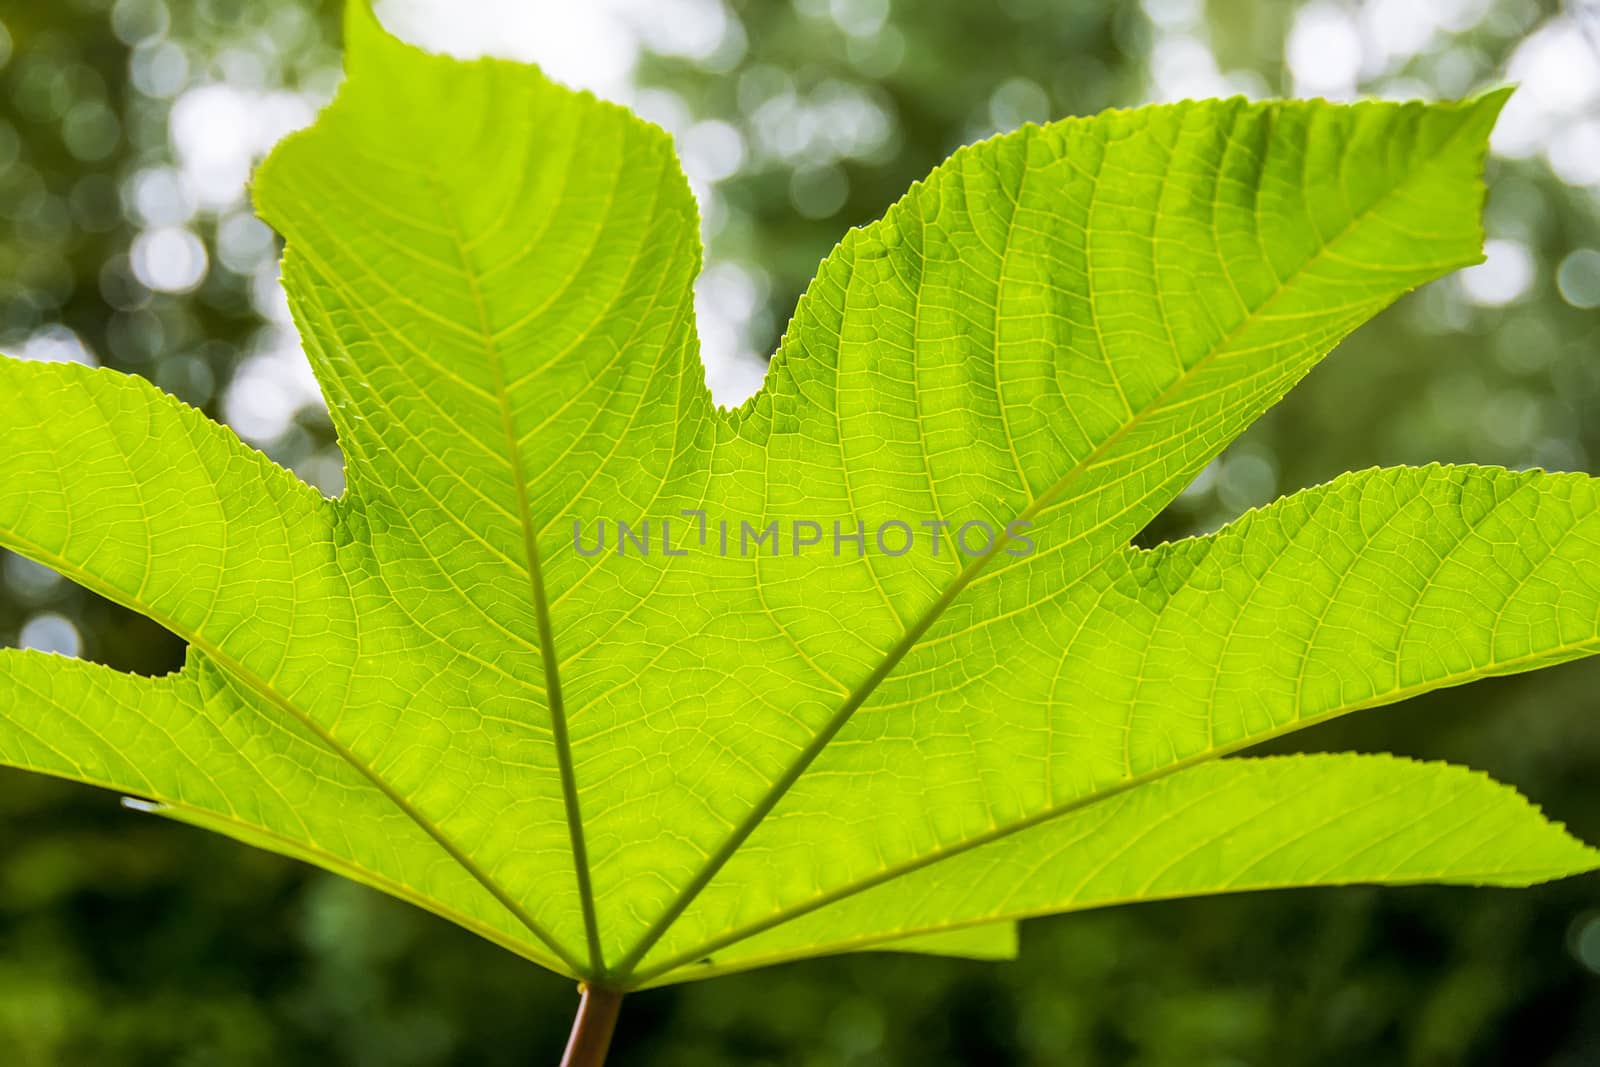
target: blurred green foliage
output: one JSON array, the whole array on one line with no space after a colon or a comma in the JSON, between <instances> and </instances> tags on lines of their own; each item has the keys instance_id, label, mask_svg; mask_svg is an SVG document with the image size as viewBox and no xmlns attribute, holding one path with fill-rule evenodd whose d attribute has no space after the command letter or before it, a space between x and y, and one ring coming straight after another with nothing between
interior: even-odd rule
<instances>
[{"instance_id":1,"label":"blurred green foliage","mask_svg":"<svg viewBox=\"0 0 1600 1067\"><path fill-rule=\"evenodd\" d=\"M816 262L848 226L868 221L957 145L1024 122L1200 92L1281 95L1352 88L1387 96L1456 96L1515 76L1526 79L1503 153L1490 164L1490 265L1415 294L1361 332L1232 449L1144 536L1153 541L1209 528L1274 496L1365 465L1446 460L1595 471L1600 439L1600 249L1600 13L1527 0L1080 3L934 0L672 0L643 22L636 106L677 134L704 203L709 244L707 304L725 314L735 349L768 352ZM840 958L639 995L625 1005L616 1064L1489 1064L1600 1063L1600 884L1590 877L1528 891L1330 890L1143 906L1027 924L1019 963L992 965L885 955ZM293 378L294 352L273 287L275 247L249 216L234 169L333 90L338 16L332 1L0 0L0 349L36 357L87 358L142 375L220 417L329 492L340 484L330 427ZM331 876L127 809L108 794L5 771L0 777L0 1062L8 1064L526 1064L555 1060L576 999L569 986L443 922ZM1591 662L1440 694L1296 735L1299 748L1385 750L1468 763L1514 784L1600 842L1600 663ZM12 556L0 561L0 642L57 645L123 669L159 673L179 663L183 646L164 631Z\"/></svg>"}]
</instances>

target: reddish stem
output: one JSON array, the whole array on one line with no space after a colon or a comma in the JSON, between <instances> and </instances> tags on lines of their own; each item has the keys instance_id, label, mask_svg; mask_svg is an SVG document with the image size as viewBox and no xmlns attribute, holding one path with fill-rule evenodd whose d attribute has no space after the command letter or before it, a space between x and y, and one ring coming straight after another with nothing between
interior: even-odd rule
<instances>
[{"instance_id":1,"label":"reddish stem","mask_svg":"<svg viewBox=\"0 0 1600 1067\"><path fill-rule=\"evenodd\" d=\"M586 984L581 987L581 1001L560 1067L603 1067L615 1028L623 993L593 987Z\"/></svg>"}]
</instances>

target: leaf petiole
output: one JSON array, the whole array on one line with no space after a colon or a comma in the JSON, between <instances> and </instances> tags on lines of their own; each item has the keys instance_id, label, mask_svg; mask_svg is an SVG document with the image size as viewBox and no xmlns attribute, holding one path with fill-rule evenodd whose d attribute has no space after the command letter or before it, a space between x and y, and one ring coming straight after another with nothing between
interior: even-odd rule
<instances>
[{"instance_id":1,"label":"leaf petiole","mask_svg":"<svg viewBox=\"0 0 1600 1067\"><path fill-rule=\"evenodd\" d=\"M584 983L580 988L581 1000L560 1067L602 1067L605 1061L617 1020L623 994L619 991L599 988Z\"/></svg>"}]
</instances>

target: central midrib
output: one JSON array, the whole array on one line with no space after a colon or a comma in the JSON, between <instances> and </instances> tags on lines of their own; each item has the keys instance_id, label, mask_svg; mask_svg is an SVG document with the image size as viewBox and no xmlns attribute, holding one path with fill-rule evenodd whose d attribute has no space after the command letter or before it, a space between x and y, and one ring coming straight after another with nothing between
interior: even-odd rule
<instances>
[{"instance_id":1,"label":"central midrib","mask_svg":"<svg viewBox=\"0 0 1600 1067\"><path fill-rule=\"evenodd\" d=\"M863 680L717 850L707 860L666 909L618 963L615 978L630 978L643 958L748 839L856 712L975 578L1011 539L1002 531L989 552L972 560L894 645L867 678ZM1311 256L1285 276L1270 296L1245 314L1239 323L1151 401L1019 513L1012 522L1027 521L1065 494L1066 489L1150 416L1161 409L1204 368L1230 349L1246 330L1271 309L1293 285L1387 201L1426 170L1436 157L1452 144L1469 124L1465 122L1434 147L1432 156L1361 210L1336 234L1324 240Z\"/></svg>"},{"instance_id":2,"label":"central midrib","mask_svg":"<svg viewBox=\"0 0 1600 1067\"><path fill-rule=\"evenodd\" d=\"M479 319L478 328L494 382L494 391L505 436L538 632L553 739L557 757L565 813L592 975L604 974L604 963L566 714L552 624L528 496L527 483L511 407L508 386L502 358L478 278L469 258L466 242L446 192L436 184L436 196L451 231L463 275Z\"/></svg>"}]
</instances>

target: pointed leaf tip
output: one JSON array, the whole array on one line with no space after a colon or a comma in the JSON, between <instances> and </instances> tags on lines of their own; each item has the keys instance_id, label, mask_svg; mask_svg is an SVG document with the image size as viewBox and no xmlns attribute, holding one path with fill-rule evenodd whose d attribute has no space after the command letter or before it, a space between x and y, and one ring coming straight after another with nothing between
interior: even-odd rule
<instances>
[{"instance_id":1,"label":"pointed leaf tip","mask_svg":"<svg viewBox=\"0 0 1600 1067\"><path fill-rule=\"evenodd\" d=\"M376 79L381 75L386 83L382 88L390 92L407 86L413 79L407 64L426 58L439 59L437 55L396 35L380 19L371 0L348 0L344 14L344 69L348 79ZM348 91L348 84L340 93Z\"/></svg>"},{"instance_id":2,"label":"pointed leaf tip","mask_svg":"<svg viewBox=\"0 0 1600 1067\"><path fill-rule=\"evenodd\" d=\"M1241 764L1212 758L1361 707L1600 651L1592 568L1600 543L1600 497L1590 479L1473 470L1373 471L1268 506L1200 542L1132 554L1128 541L1361 319L1478 254L1484 147L1506 91L1447 106L1189 103L1028 128L958 152L881 222L841 241L799 307L763 393L736 417L709 405L692 324L699 244L693 201L659 130L517 64L433 56L390 35L364 1L346 8L349 79L333 105L262 164L256 202L288 241L284 283L344 451L350 493L336 509L203 417L126 376L0 364L28 402L0 405L0 477L0 542L169 627L193 652L184 673L159 682L0 651L0 760L170 802L166 815L314 863L412 901L563 973L625 987L861 946L994 955L1011 951L1008 917L1170 895L1341 880L1529 880L1592 867L1597 856L1481 782L1382 760ZM570 533L644 515L661 550L588 554ZM774 521L749 554L665 528L698 512L705 519ZM1039 552L967 559L969 529L1036 521ZM832 553L789 543L811 519L833 520ZM892 524L920 527L915 551L888 548Z\"/></svg>"}]
</instances>

